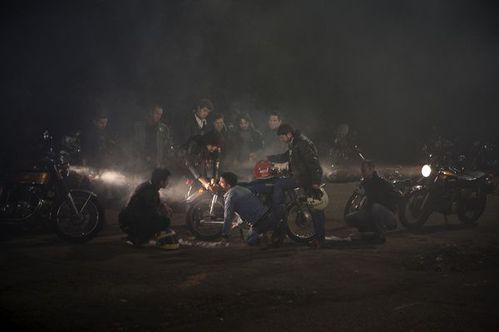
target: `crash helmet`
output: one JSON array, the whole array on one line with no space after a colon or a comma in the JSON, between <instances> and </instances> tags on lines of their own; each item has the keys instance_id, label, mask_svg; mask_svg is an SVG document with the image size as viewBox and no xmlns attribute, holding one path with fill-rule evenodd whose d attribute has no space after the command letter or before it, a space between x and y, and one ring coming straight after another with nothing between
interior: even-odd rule
<instances>
[{"instance_id":1,"label":"crash helmet","mask_svg":"<svg viewBox=\"0 0 499 332\"><path fill-rule=\"evenodd\" d=\"M311 209L318 210L324 210L327 206L329 201L328 196L326 192L323 187L320 188L321 194L321 198L307 197L307 204Z\"/></svg>"},{"instance_id":2,"label":"crash helmet","mask_svg":"<svg viewBox=\"0 0 499 332\"><path fill-rule=\"evenodd\" d=\"M267 160L261 160L256 163L254 167L253 174L256 179L267 178L271 176L271 171L272 163Z\"/></svg>"},{"instance_id":3,"label":"crash helmet","mask_svg":"<svg viewBox=\"0 0 499 332\"><path fill-rule=\"evenodd\" d=\"M161 231L156 237L156 247L160 249L169 250L179 249L179 242L175 233L176 232L170 231Z\"/></svg>"}]
</instances>

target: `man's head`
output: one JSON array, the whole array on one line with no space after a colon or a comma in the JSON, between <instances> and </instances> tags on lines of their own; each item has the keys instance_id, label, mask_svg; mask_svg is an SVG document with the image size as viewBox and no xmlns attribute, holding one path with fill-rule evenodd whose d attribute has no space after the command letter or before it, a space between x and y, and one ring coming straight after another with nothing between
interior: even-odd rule
<instances>
[{"instance_id":1,"label":"man's head","mask_svg":"<svg viewBox=\"0 0 499 332\"><path fill-rule=\"evenodd\" d=\"M362 177L368 179L372 177L376 170L375 169L375 164L373 161L369 160L363 160L361 164L361 171Z\"/></svg>"},{"instance_id":2,"label":"man's head","mask_svg":"<svg viewBox=\"0 0 499 332\"><path fill-rule=\"evenodd\" d=\"M151 179L151 183L156 187L160 189L166 188L168 184L168 179L170 175L171 174L169 170L165 168L157 168L152 172Z\"/></svg>"},{"instance_id":3,"label":"man's head","mask_svg":"<svg viewBox=\"0 0 499 332\"><path fill-rule=\"evenodd\" d=\"M241 113L243 114L239 114L237 118L237 122L239 127L239 129L244 131L249 129L251 125L252 122L250 117L249 114L245 113Z\"/></svg>"},{"instance_id":4,"label":"man's head","mask_svg":"<svg viewBox=\"0 0 499 332\"><path fill-rule=\"evenodd\" d=\"M225 126L223 114L219 113L218 113L214 115L213 125L214 129L218 132L221 132Z\"/></svg>"},{"instance_id":5,"label":"man's head","mask_svg":"<svg viewBox=\"0 0 499 332\"><path fill-rule=\"evenodd\" d=\"M222 189L226 191L227 191L231 188L237 185L238 182L238 178L236 174L231 172L225 172L221 174L219 184Z\"/></svg>"},{"instance_id":6,"label":"man's head","mask_svg":"<svg viewBox=\"0 0 499 332\"><path fill-rule=\"evenodd\" d=\"M164 112L162 107L160 105L156 104L150 110L147 115L147 119L150 124L153 125L157 125L161 120Z\"/></svg>"},{"instance_id":7,"label":"man's head","mask_svg":"<svg viewBox=\"0 0 499 332\"><path fill-rule=\"evenodd\" d=\"M196 116L202 120L204 120L208 117L209 113L213 111L214 110L214 106L211 100L205 98L198 101L196 105L193 110Z\"/></svg>"},{"instance_id":8,"label":"man's head","mask_svg":"<svg viewBox=\"0 0 499 332\"><path fill-rule=\"evenodd\" d=\"M202 142L203 144L210 153L214 152L222 146L222 137L219 132L214 131L210 131L202 136Z\"/></svg>"},{"instance_id":9,"label":"man's head","mask_svg":"<svg viewBox=\"0 0 499 332\"><path fill-rule=\"evenodd\" d=\"M295 129L290 125L288 124L282 124L278 127L277 132L277 134L279 138L279 140L285 143L290 143L294 136Z\"/></svg>"},{"instance_id":10,"label":"man's head","mask_svg":"<svg viewBox=\"0 0 499 332\"><path fill-rule=\"evenodd\" d=\"M108 123L108 117L106 113L102 112L96 114L93 119L93 122L96 128L100 130L104 130L107 127Z\"/></svg>"},{"instance_id":11,"label":"man's head","mask_svg":"<svg viewBox=\"0 0 499 332\"><path fill-rule=\"evenodd\" d=\"M273 112L269 114L268 123L267 121L268 127L269 129L273 130L277 130L281 124L281 120L280 116L277 112Z\"/></svg>"}]
</instances>

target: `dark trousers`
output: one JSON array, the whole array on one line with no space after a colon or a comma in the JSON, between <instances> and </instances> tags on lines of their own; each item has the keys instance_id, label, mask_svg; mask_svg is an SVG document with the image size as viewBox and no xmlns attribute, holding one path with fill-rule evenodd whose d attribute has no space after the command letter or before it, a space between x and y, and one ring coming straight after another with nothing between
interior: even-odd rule
<instances>
[{"instance_id":1,"label":"dark trousers","mask_svg":"<svg viewBox=\"0 0 499 332\"><path fill-rule=\"evenodd\" d=\"M293 178L289 177L287 178L278 178L273 182L273 186L269 186L262 182L251 183L247 187L254 192L269 194L272 190L272 207L271 207L273 218L278 221L283 219L285 215L285 192L299 187L298 182ZM311 213L315 231L317 238L322 241L325 237L325 216L324 211L311 209Z\"/></svg>"},{"instance_id":2,"label":"dark trousers","mask_svg":"<svg viewBox=\"0 0 499 332\"><path fill-rule=\"evenodd\" d=\"M394 213L387 208L380 204L374 203L370 207L351 213L345 217L346 222L351 226L357 228L361 232L374 232L374 237L383 238L385 229L386 228L392 229L396 227L397 221Z\"/></svg>"}]
</instances>

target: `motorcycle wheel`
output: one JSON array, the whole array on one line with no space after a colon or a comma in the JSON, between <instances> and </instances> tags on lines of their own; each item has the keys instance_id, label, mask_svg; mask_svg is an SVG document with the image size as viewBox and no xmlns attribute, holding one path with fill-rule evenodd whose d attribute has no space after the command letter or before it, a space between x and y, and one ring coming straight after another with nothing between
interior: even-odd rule
<instances>
[{"instance_id":1,"label":"motorcycle wheel","mask_svg":"<svg viewBox=\"0 0 499 332\"><path fill-rule=\"evenodd\" d=\"M186 224L193 235L200 240L211 241L219 239L222 234L224 210L223 204L219 201L217 201L214 207L214 215L210 216L211 197L205 197L197 201L190 206L186 214Z\"/></svg>"},{"instance_id":2,"label":"motorcycle wheel","mask_svg":"<svg viewBox=\"0 0 499 332\"><path fill-rule=\"evenodd\" d=\"M478 220L484 212L486 206L487 198L486 194L480 191L474 191L469 193L464 197L458 207L457 215L460 221L464 224L471 225L476 224Z\"/></svg>"},{"instance_id":3,"label":"motorcycle wheel","mask_svg":"<svg viewBox=\"0 0 499 332\"><path fill-rule=\"evenodd\" d=\"M58 237L68 242L81 243L89 241L99 233L103 226L105 218L104 211L102 207L95 196L89 192L77 191L72 191L71 193L76 206L80 212L80 216L75 216L70 201L66 199L56 205L52 220L54 224L56 233Z\"/></svg>"},{"instance_id":4,"label":"motorcycle wheel","mask_svg":"<svg viewBox=\"0 0 499 332\"><path fill-rule=\"evenodd\" d=\"M354 212L356 212L360 210L364 205L366 201L366 197L356 192L354 192L350 197L347 202L344 209L344 217Z\"/></svg>"},{"instance_id":5,"label":"motorcycle wheel","mask_svg":"<svg viewBox=\"0 0 499 332\"><path fill-rule=\"evenodd\" d=\"M424 190L418 190L409 194L402 199L399 205L399 218L401 223L405 228L410 229L417 229L421 227L425 224L429 217L431 213L431 209L422 209L421 205L427 197L428 191Z\"/></svg>"},{"instance_id":6,"label":"motorcycle wheel","mask_svg":"<svg viewBox=\"0 0 499 332\"><path fill-rule=\"evenodd\" d=\"M293 204L288 209L286 218L287 224L287 233L289 238L296 242L303 243L308 242L314 239L316 235L311 215L310 208L304 204Z\"/></svg>"}]
</instances>

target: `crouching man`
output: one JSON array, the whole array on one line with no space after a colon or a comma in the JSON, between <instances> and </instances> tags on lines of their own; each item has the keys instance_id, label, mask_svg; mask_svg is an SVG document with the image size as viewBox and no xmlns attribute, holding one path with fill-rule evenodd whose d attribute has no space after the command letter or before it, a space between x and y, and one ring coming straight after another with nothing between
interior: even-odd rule
<instances>
[{"instance_id":1,"label":"crouching man","mask_svg":"<svg viewBox=\"0 0 499 332\"><path fill-rule=\"evenodd\" d=\"M390 183L378 175L375 169L375 165L372 161L364 160L361 164L361 171L363 179L361 185L364 190L367 201L362 209L350 214L345 217L347 224L358 229L365 239L375 243L385 243L385 229L395 229L397 226L397 221L395 213L400 195Z\"/></svg>"},{"instance_id":2,"label":"crouching man","mask_svg":"<svg viewBox=\"0 0 499 332\"><path fill-rule=\"evenodd\" d=\"M171 173L165 168L158 168L153 171L150 180L138 186L130 199L129 203L121 212L119 216L119 221L121 229L128 235L127 239L127 243L139 246L149 244L152 239L158 247L165 249L174 249L178 248L178 241L176 240L175 233L170 229L172 210L160 201L159 190L165 188L168 184L168 179Z\"/></svg>"},{"instance_id":3,"label":"crouching man","mask_svg":"<svg viewBox=\"0 0 499 332\"><path fill-rule=\"evenodd\" d=\"M226 241L229 237L233 221L237 213L241 219L245 221L251 225L251 229L246 242L250 245L257 245L261 234L271 229L276 225L270 212L254 194L249 189L239 185L237 175L231 172L225 172L220 175L219 186L225 191L224 198L224 224L222 234Z\"/></svg>"}]
</instances>

